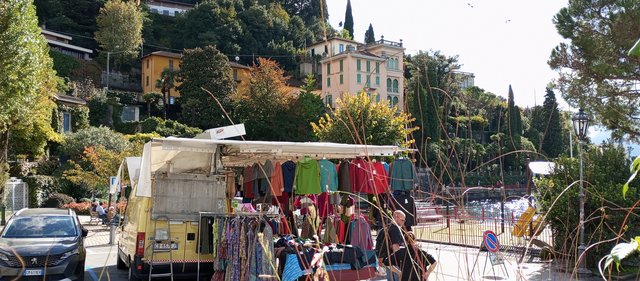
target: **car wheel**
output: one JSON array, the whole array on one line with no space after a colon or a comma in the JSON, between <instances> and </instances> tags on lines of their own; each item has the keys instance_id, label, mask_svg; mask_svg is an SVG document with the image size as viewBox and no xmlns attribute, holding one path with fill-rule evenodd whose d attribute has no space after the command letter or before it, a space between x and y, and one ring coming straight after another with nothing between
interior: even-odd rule
<instances>
[{"instance_id":1,"label":"car wheel","mask_svg":"<svg viewBox=\"0 0 640 281\"><path fill-rule=\"evenodd\" d=\"M135 275L134 273L135 269L133 261L130 261L129 265L129 269L128 280L131 281L140 281L141 279L136 276Z\"/></svg>"},{"instance_id":2,"label":"car wheel","mask_svg":"<svg viewBox=\"0 0 640 281\"><path fill-rule=\"evenodd\" d=\"M122 270L127 269L127 265L125 263L122 259L119 253L117 257L117 262L116 267L117 269Z\"/></svg>"}]
</instances>

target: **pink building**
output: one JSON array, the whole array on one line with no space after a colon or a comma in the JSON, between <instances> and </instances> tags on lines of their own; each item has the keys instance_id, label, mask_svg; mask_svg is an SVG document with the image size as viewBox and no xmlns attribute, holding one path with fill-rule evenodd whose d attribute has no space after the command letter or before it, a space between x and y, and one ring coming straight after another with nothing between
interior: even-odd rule
<instances>
[{"instance_id":1,"label":"pink building","mask_svg":"<svg viewBox=\"0 0 640 281\"><path fill-rule=\"evenodd\" d=\"M404 50L402 42L394 42L382 39L370 44L364 44L351 40L334 37L324 41L316 43L308 47L308 52L314 62L302 68L303 72L315 73L322 82L322 91L321 96L327 106L335 107L337 99L346 94L365 92L375 101L387 103L391 106L397 106L401 112L404 108L404 94L403 62Z\"/></svg>"}]
</instances>

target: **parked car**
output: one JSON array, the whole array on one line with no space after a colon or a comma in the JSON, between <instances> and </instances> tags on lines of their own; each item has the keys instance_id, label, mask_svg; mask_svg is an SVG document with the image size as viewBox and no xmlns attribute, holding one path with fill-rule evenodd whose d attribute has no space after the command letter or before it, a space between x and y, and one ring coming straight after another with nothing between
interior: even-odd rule
<instances>
[{"instance_id":1,"label":"parked car","mask_svg":"<svg viewBox=\"0 0 640 281\"><path fill-rule=\"evenodd\" d=\"M0 275L6 280L84 280L84 274L86 254L84 244L84 238L89 233L81 224L75 212L70 209L46 208L37 208L35 209L23 209L14 214L3 229L0 238Z\"/></svg>"}]
</instances>

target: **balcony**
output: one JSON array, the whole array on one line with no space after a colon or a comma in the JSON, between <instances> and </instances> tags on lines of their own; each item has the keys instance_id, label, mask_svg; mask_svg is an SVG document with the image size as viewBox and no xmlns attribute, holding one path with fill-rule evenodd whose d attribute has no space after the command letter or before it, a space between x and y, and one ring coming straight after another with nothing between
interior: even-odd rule
<instances>
[{"instance_id":1,"label":"balcony","mask_svg":"<svg viewBox=\"0 0 640 281\"><path fill-rule=\"evenodd\" d=\"M394 47L398 47L402 48L403 47L403 43L401 38L400 41L401 42L396 42L384 39L384 36L381 36L381 39L376 41L372 43L367 44L367 46L376 45L385 45Z\"/></svg>"}]
</instances>

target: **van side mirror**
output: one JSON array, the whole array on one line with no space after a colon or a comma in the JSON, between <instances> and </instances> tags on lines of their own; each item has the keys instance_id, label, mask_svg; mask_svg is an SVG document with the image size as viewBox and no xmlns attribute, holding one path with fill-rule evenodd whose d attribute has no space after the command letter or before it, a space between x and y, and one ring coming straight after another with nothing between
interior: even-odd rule
<instances>
[{"instance_id":1,"label":"van side mirror","mask_svg":"<svg viewBox=\"0 0 640 281\"><path fill-rule=\"evenodd\" d=\"M89 230L83 227L81 230L82 232L82 237L87 237Z\"/></svg>"}]
</instances>

